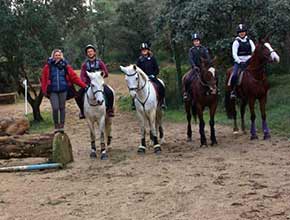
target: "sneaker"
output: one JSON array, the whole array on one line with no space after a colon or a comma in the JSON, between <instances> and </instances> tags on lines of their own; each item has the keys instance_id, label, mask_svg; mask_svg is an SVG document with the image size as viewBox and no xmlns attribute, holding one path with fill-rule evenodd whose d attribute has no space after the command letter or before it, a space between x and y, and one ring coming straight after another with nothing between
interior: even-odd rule
<instances>
[{"instance_id":1,"label":"sneaker","mask_svg":"<svg viewBox=\"0 0 290 220\"><path fill-rule=\"evenodd\" d=\"M79 113L79 119L85 119L85 115L83 113Z\"/></svg>"},{"instance_id":2,"label":"sneaker","mask_svg":"<svg viewBox=\"0 0 290 220\"><path fill-rule=\"evenodd\" d=\"M108 116L110 117L114 117L115 115L114 116L114 111L112 109L108 109L107 112Z\"/></svg>"}]
</instances>

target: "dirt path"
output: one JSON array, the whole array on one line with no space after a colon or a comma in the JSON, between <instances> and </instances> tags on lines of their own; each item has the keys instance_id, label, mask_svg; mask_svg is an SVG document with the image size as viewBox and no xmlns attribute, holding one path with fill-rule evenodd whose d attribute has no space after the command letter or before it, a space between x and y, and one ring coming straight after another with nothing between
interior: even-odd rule
<instances>
[{"instance_id":1,"label":"dirt path","mask_svg":"<svg viewBox=\"0 0 290 220\"><path fill-rule=\"evenodd\" d=\"M153 219L168 220L203 220L207 219L216 220L255 219L267 220L290 219L290 144L288 140L274 137L271 141L248 141L248 135L233 136L230 128L217 125L217 137L220 144L216 147L199 148L197 126L194 126L194 143L186 143L186 126L182 123L165 123L166 133L166 142L163 146L162 155L156 156L152 153L152 149L143 157L136 155L136 148L139 143L139 128L134 114L117 112L113 122L113 143L109 161L92 160L89 157L89 138L87 125L84 120L79 121L77 117L78 112L74 102L70 101L68 105L66 130L72 141L75 160L67 169L56 171L49 171L17 173L0 173L0 219L11 220L22 219L56 220L60 219L149 220ZM126 90L122 78L116 75L111 83L118 92ZM0 161L0 165L7 163L7 161Z\"/></svg>"}]
</instances>

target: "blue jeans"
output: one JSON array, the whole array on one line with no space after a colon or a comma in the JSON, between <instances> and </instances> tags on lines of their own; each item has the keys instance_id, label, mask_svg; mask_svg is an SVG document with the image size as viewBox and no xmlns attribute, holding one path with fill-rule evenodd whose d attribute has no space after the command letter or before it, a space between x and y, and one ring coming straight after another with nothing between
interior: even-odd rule
<instances>
[{"instance_id":1,"label":"blue jeans","mask_svg":"<svg viewBox=\"0 0 290 220\"><path fill-rule=\"evenodd\" d=\"M238 79L238 72L240 68L240 65L238 63L234 63L233 70L233 72L231 80L231 87L233 87L237 85Z\"/></svg>"}]
</instances>

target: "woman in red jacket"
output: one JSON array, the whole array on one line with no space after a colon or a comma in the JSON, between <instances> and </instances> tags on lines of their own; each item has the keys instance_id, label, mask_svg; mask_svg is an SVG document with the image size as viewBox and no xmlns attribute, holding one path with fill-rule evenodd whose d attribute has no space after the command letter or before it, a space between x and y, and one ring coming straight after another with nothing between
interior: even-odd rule
<instances>
[{"instance_id":1,"label":"woman in red jacket","mask_svg":"<svg viewBox=\"0 0 290 220\"><path fill-rule=\"evenodd\" d=\"M49 58L42 71L41 81L41 85L42 91L45 96L50 99L52 110L53 119L55 127L55 132L64 132L65 114L65 104L67 97L67 93L69 88L72 84L76 84L82 88L86 88L87 86L77 75L72 68L63 57L63 52L59 49L53 50L50 58Z\"/></svg>"}]
</instances>

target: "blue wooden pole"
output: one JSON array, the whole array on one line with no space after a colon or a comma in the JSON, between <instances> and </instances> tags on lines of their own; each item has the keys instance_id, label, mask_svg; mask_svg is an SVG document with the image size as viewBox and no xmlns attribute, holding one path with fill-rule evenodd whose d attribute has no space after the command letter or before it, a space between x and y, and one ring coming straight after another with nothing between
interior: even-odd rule
<instances>
[{"instance_id":1,"label":"blue wooden pole","mask_svg":"<svg viewBox=\"0 0 290 220\"><path fill-rule=\"evenodd\" d=\"M26 165L20 166L4 167L0 168L0 172L8 172L25 171L39 170L44 169L52 169L61 168L64 166L60 163L44 163L42 164L38 164Z\"/></svg>"}]
</instances>

